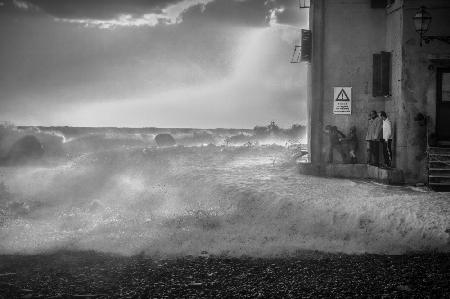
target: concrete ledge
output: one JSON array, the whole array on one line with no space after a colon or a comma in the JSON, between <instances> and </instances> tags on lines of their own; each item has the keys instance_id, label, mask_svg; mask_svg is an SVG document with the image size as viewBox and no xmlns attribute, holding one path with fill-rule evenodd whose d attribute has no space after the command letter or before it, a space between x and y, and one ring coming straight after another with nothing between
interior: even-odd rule
<instances>
[{"instance_id":1,"label":"concrete ledge","mask_svg":"<svg viewBox=\"0 0 450 299\"><path fill-rule=\"evenodd\" d=\"M319 164L305 163L300 163L299 162L298 167L300 174L308 175L312 175L319 176L321 173L321 167Z\"/></svg>"},{"instance_id":2,"label":"concrete ledge","mask_svg":"<svg viewBox=\"0 0 450 299\"><path fill-rule=\"evenodd\" d=\"M397 169L388 169L380 168L375 166L367 165L369 179L370 178L376 179L379 182L386 184L390 184L395 185L404 184L404 181L403 172Z\"/></svg>"},{"instance_id":3,"label":"concrete ledge","mask_svg":"<svg viewBox=\"0 0 450 299\"><path fill-rule=\"evenodd\" d=\"M299 173L307 175L313 175L329 177L360 179L370 179L381 183L395 185L404 184L404 179L402 171L395 169L386 169L364 164L328 164L320 165L308 163L299 163Z\"/></svg>"},{"instance_id":4,"label":"concrete ledge","mask_svg":"<svg viewBox=\"0 0 450 299\"><path fill-rule=\"evenodd\" d=\"M355 178L366 179L370 178L368 171L368 168L366 164L326 164L325 169L324 175L328 177L351 178Z\"/></svg>"}]
</instances>

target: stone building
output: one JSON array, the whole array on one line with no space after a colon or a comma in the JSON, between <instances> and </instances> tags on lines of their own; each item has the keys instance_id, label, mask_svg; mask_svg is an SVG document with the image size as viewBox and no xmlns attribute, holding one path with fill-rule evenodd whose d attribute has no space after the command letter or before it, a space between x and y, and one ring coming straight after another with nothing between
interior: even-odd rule
<instances>
[{"instance_id":1,"label":"stone building","mask_svg":"<svg viewBox=\"0 0 450 299\"><path fill-rule=\"evenodd\" d=\"M326 157L327 139L323 132L325 125L334 125L347 134L351 126L357 126L359 144L358 159L363 164L366 160L366 145L364 140L368 121L368 114L371 110L386 111L393 124L393 166L402 172L402 180L407 183L428 182L427 135L435 147L450 146L450 0L312 0L310 10L310 27L312 34L312 55L308 72L309 88L308 93L309 137L311 168L324 172ZM334 108L335 96L335 87L351 87L351 114L335 114ZM417 31L417 17L426 17L419 22L431 22L427 31L420 35ZM419 14L421 6L425 6L423 14Z\"/></svg>"}]
</instances>

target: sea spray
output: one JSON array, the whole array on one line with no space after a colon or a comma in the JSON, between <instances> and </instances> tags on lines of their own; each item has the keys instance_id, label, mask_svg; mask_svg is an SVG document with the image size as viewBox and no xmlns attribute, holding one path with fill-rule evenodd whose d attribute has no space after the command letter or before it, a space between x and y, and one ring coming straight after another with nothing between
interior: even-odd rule
<instances>
[{"instance_id":1,"label":"sea spray","mask_svg":"<svg viewBox=\"0 0 450 299\"><path fill-rule=\"evenodd\" d=\"M403 187L391 187L362 182L299 175L284 148L280 146L262 147L208 147L136 148L120 148L88 152L51 167L37 166L0 168L3 185L1 197L0 253L36 253L62 249L93 250L131 255L141 253L160 256L185 255L197 255L205 251L211 254L237 256L245 255L258 256L290 255L302 250L316 250L330 252L395 254L413 251L449 250L449 236L446 231L450 226L448 195L444 193L420 192Z\"/></svg>"}]
</instances>

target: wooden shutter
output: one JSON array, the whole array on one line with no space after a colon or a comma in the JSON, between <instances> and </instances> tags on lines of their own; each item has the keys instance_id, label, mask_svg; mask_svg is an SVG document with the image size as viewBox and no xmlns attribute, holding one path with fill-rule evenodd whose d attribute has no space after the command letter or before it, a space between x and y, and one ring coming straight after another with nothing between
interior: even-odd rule
<instances>
[{"instance_id":1,"label":"wooden shutter","mask_svg":"<svg viewBox=\"0 0 450 299\"><path fill-rule=\"evenodd\" d=\"M373 79L372 94L374 97L383 96L389 96L391 87L391 52L382 52L379 54L373 54Z\"/></svg>"},{"instance_id":2,"label":"wooden shutter","mask_svg":"<svg viewBox=\"0 0 450 299\"><path fill-rule=\"evenodd\" d=\"M381 91L381 54L373 54L373 78L372 93L373 97L381 96L382 92Z\"/></svg>"},{"instance_id":3,"label":"wooden shutter","mask_svg":"<svg viewBox=\"0 0 450 299\"><path fill-rule=\"evenodd\" d=\"M311 62L312 43L312 39L311 30L308 30L302 29L301 52L301 61Z\"/></svg>"},{"instance_id":4,"label":"wooden shutter","mask_svg":"<svg viewBox=\"0 0 450 299\"><path fill-rule=\"evenodd\" d=\"M381 52L381 95L384 96L390 96L391 78L391 53L389 52Z\"/></svg>"}]
</instances>

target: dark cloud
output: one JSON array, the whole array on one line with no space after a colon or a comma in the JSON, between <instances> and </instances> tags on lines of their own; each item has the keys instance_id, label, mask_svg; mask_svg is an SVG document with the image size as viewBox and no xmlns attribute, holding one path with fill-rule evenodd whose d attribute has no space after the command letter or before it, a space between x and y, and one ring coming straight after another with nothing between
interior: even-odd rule
<instances>
[{"instance_id":1,"label":"dark cloud","mask_svg":"<svg viewBox=\"0 0 450 299\"><path fill-rule=\"evenodd\" d=\"M52 15L59 18L77 19L82 18L97 19L101 20L113 18L121 14L142 14L152 12L157 12L171 4L179 2L181 0L29 0L20 2L31 4ZM12 4L8 4L8 6L15 6ZM14 1L7 1L11 3Z\"/></svg>"},{"instance_id":2,"label":"dark cloud","mask_svg":"<svg viewBox=\"0 0 450 299\"><path fill-rule=\"evenodd\" d=\"M26 2L9 0L0 0L0 14L8 14L17 13L25 9L21 8L20 6L24 5L28 5Z\"/></svg>"},{"instance_id":3,"label":"dark cloud","mask_svg":"<svg viewBox=\"0 0 450 299\"><path fill-rule=\"evenodd\" d=\"M299 11L297 0L275 0L271 1L253 0L240 1L232 0L216 0L208 4L205 11L201 10L198 6L191 8L183 14L184 24L216 23L227 23L231 25L240 26L263 27L269 25L270 15L272 10L280 9L276 14L278 24L297 25L302 22L305 17Z\"/></svg>"},{"instance_id":4,"label":"dark cloud","mask_svg":"<svg viewBox=\"0 0 450 299\"><path fill-rule=\"evenodd\" d=\"M200 23L211 22L232 24L238 26L267 26L267 17L268 11L264 1L258 0L237 1L225 0L217 0L208 4L205 11L201 11L198 7L193 7L183 14L184 23Z\"/></svg>"},{"instance_id":5,"label":"dark cloud","mask_svg":"<svg viewBox=\"0 0 450 299\"><path fill-rule=\"evenodd\" d=\"M284 8L282 12L281 12L277 15L278 23L283 24L295 25L302 21L302 16L299 12L298 1L294 0L276 0L276 4L278 7L282 7Z\"/></svg>"},{"instance_id":6,"label":"dark cloud","mask_svg":"<svg viewBox=\"0 0 450 299\"><path fill-rule=\"evenodd\" d=\"M296 0L266 0L265 4L269 12L275 11L276 20L278 24L295 25L299 24L304 18L299 10L299 2Z\"/></svg>"},{"instance_id":7,"label":"dark cloud","mask_svg":"<svg viewBox=\"0 0 450 299\"><path fill-rule=\"evenodd\" d=\"M115 19L120 15L128 15L137 17L152 13L156 15L161 14L162 10L168 6L182 2L182 0L4 0L0 0L4 4L0 6L0 12L23 11L41 11L57 18L67 20L95 20L102 21ZM277 23L294 25L301 21L298 11L298 1L294 0L247 0L243 1L239 0L214 0L207 4L206 8L194 4L180 15L184 22L197 23L203 22L226 23L232 24L238 26L267 26L272 10L276 10ZM164 20L160 18L159 23L164 23Z\"/></svg>"},{"instance_id":8,"label":"dark cloud","mask_svg":"<svg viewBox=\"0 0 450 299\"><path fill-rule=\"evenodd\" d=\"M299 10L294 0L278 0L268 2L264 0L172 0L168 1L120 0L26 0L0 0L0 12L11 12L0 15L0 70L0 118L23 124L132 125L146 124L174 126L249 126L275 118L288 124L303 119L305 71L302 66L289 64L293 42L298 36L297 26L277 26L295 21ZM180 16L183 21L172 22L170 26L145 24L141 25L113 24L110 30L102 30L110 23L117 20L117 15L130 14L138 21L147 13L165 16L170 20ZM217 106L216 113L202 120L204 107ZM103 114L103 121L96 121L98 113ZM171 7L166 13L159 10ZM247 111L255 111L250 118ZM177 108L180 113L172 113Z\"/></svg>"}]
</instances>

